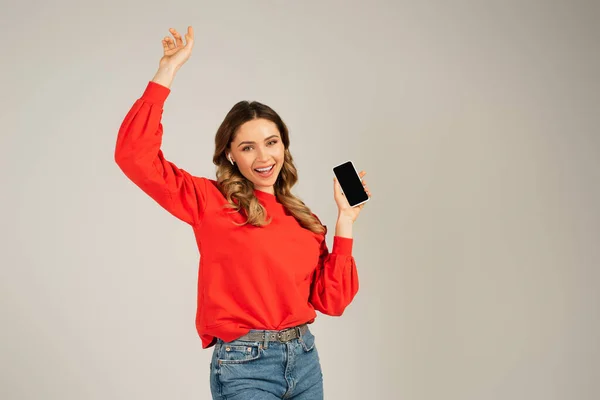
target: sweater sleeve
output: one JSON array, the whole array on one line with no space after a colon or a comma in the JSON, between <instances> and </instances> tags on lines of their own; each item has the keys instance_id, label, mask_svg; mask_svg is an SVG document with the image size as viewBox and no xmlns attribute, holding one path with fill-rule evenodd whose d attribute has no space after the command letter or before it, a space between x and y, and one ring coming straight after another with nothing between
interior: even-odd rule
<instances>
[{"instance_id":1,"label":"sweater sleeve","mask_svg":"<svg viewBox=\"0 0 600 400\"><path fill-rule=\"evenodd\" d=\"M314 273L309 300L315 309L327 315L338 316L342 315L345 309L351 302L358 291L359 287L357 270L354 257L352 255L352 251L353 239L335 236L332 252L329 252L324 237L321 243L321 248L319 264Z\"/></svg>"},{"instance_id":2,"label":"sweater sleeve","mask_svg":"<svg viewBox=\"0 0 600 400\"><path fill-rule=\"evenodd\" d=\"M127 177L161 206L177 218L192 225L197 224L201 218L205 207L206 193L206 180L195 178L187 172L165 158L161 149L163 130L161 121L164 103L170 93L170 89L150 80L141 98L137 99L125 117L119 129L114 156L116 163Z\"/></svg>"}]
</instances>

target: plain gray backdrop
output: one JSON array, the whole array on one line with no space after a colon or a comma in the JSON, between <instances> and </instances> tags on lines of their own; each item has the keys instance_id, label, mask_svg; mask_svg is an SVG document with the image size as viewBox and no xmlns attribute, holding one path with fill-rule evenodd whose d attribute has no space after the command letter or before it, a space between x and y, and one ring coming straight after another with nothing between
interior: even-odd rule
<instances>
[{"instance_id":1,"label":"plain gray backdrop","mask_svg":"<svg viewBox=\"0 0 600 400\"><path fill-rule=\"evenodd\" d=\"M0 398L8 400L51 399L209 399L209 351L202 350L195 328L198 253L191 228L161 209L122 174L112 158L119 124L156 71L162 52L161 40L172 26L182 32L191 24L196 32L195 51L176 77L165 105L163 149L167 158L195 175L214 178L214 134L229 109L239 100L258 100L276 109L288 125L300 181L294 190L329 227L329 246L336 216L331 167L349 159L365 172L373 196L355 224L355 252L361 291L340 319L319 314L312 327L320 353L327 399L492 400L519 399L594 400L600 398L600 294L600 163L599 6L597 1L231 1L2 1L1 107Z\"/></svg>"}]
</instances>

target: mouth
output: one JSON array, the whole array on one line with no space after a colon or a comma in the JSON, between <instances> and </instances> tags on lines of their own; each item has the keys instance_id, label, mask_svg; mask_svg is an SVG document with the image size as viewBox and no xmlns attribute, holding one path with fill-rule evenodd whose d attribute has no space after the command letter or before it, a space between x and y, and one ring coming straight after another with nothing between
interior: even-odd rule
<instances>
[{"instance_id":1,"label":"mouth","mask_svg":"<svg viewBox=\"0 0 600 400\"><path fill-rule=\"evenodd\" d=\"M259 176L264 177L270 177L273 172L275 165L275 164L272 165L268 167L255 169L254 170Z\"/></svg>"}]
</instances>

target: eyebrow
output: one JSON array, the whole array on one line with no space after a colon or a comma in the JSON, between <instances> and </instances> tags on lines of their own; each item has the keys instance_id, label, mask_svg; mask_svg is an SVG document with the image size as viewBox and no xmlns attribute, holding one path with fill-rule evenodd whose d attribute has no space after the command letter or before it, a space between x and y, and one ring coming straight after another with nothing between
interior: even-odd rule
<instances>
[{"instance_id":1,"label":"eyebrow","mask_svg":"<svg viewBox=\"0 0 600 400\"><path fill-rule=\"evenodd\" d=\"M255 142L251 141L245 141L238 144L237 148L238 147L242 146L240 145L249 144L255 144ZM273 138L279 138L279 136L277 135L272 135L268 137L264 140L266 141Z\"/></svg>"}]
</instances>

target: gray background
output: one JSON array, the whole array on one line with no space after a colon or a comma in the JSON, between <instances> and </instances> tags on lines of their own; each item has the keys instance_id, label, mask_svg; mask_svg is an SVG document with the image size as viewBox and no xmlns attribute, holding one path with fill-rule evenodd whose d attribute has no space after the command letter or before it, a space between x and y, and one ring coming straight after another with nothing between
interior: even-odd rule
<instances>
[{"instance_id":1,"label":"gray background","mask_svg":"<svg viewBox=\"0 0 600 400\"><path fill-rule=\"evenodd\" d=\"M600 106L599 5L591 1L425 1L415 2L269 1L104 1L3 2L0 26L3 40L1 114L0 399L207 399L210 351L203 351L194 327L198 256L191 228L168 214L126 179L112 160L119 123L157 70L162 51L161 40L171 26L182 32L191 24L197 33L195 51L175 79L163 115L165 156L196 175L215 177L211 159L216 129L233 104L242 99L262 101L277 110L288 124L301 181L294 190L333 231L336 216L331 167L350 158L364 171L374 196L355 224L355 255L362 287L341 319L319 315L313 326L324 372L326 399L545 399L591 400L600 398L599 302Z\"/></svg>"}]
</instances>

